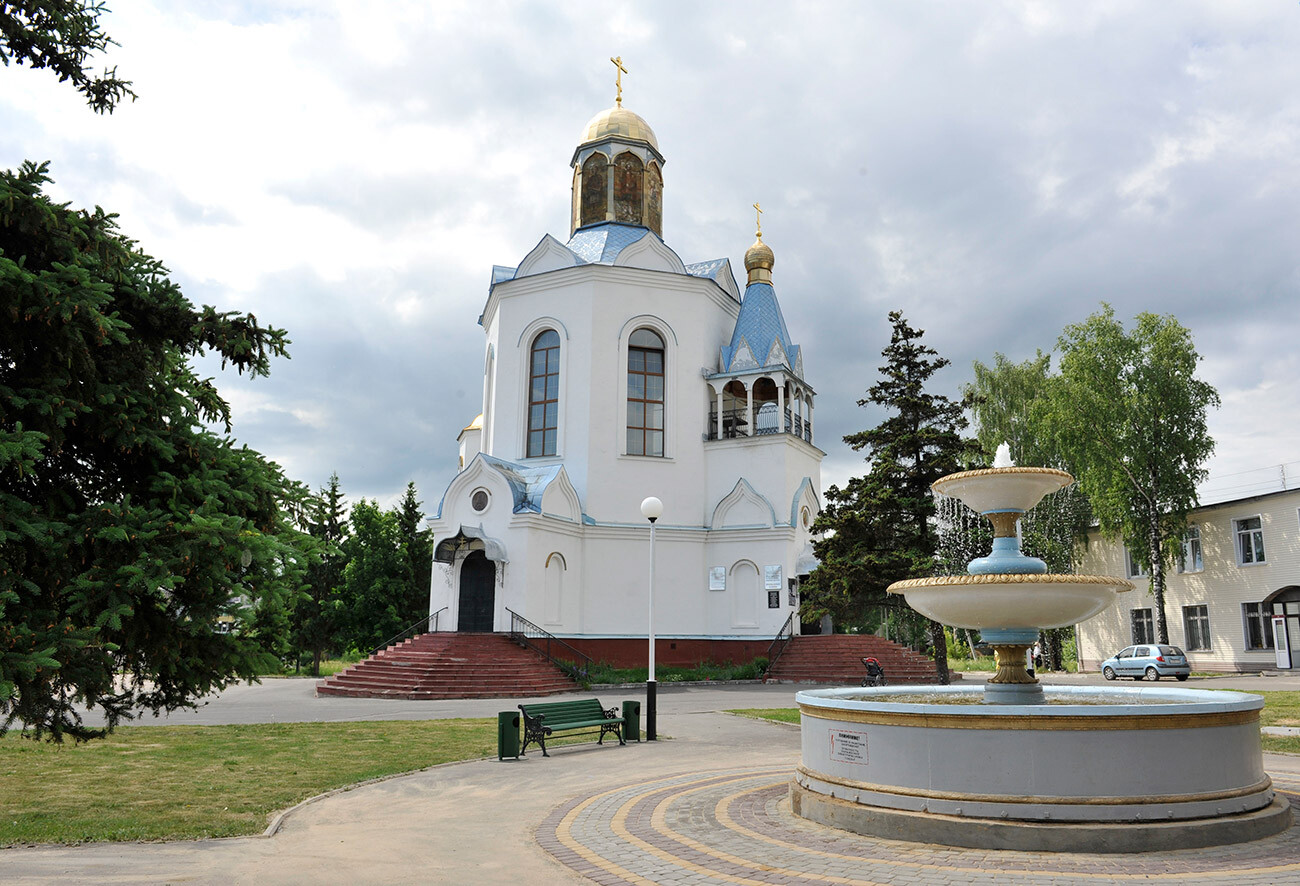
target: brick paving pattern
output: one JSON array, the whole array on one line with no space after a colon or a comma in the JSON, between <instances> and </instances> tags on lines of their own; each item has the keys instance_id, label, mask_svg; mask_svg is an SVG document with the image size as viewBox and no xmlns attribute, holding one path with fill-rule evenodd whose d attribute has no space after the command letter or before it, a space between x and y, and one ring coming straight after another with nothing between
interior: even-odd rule
<instances>
[{"instance_id":1,"label":"brick paving pattern","mask_svg":"<svg viewBox=\"0 0 1300 886\"><path fill-rule=\"evenodd\" d=\"M539 844L563 865L604 886L679 884L685 886L712 884L983 884L1092 884L1157 879L1178 883L1232 883L1241 886L1300 882L1300 826L1271 838L1233 846L1139 854L1071 854L963 849L870 838L816 825L792 815L787 797L790 770L773 768L686 773L668 778L641 782L578 797L553 810L536 831ZM1300 808L1300 779L1275 777L1275 788Z\"/></svg>"}]
</instances>

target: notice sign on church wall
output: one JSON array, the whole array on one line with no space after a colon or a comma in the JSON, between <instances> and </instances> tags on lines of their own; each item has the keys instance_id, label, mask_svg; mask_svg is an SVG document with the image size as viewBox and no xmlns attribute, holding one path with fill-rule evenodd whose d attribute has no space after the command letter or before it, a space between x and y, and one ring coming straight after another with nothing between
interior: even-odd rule
<instances>
[{"instance_id":1,"label":"notice sign on church wall","mask_svg":"<svg viewBox=\"0 0 1300 886\"><path fill-rule=\"evenodd\" d=\"M867 732L840 728L832 728L828 730L830 745L830 757L831 761L865 765L869 762L868 757L868 737Z\"/></svg>"},{"instance_id":2,"label":"notice sign on church wall","mask_svg":"<svg viewBox=\"0 0 1300 886\"><path fill-rule=\"evenodd\" d=\"M723 591L726 587L726 568L722 566L710 567L709 576L709 590L714 591Z\"/></svg>"},{"instance_id":3,"label":"notice sign on church wall","mask_svg":"<svg viewBox=\"0 0 1300 886\"><path fill-rule=\"evenodd\" d=\"M779 565L770 565L765 567L765 590L770 590L775 589L779 590L783 587L782 572L782 567Z\"/></svg>"}]
</instances>

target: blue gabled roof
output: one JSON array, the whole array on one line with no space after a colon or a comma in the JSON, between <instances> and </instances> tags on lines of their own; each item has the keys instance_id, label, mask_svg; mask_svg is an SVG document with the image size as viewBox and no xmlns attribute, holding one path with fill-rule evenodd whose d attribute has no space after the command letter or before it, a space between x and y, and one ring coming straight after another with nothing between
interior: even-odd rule
<instances>
[{"instance_id":1,"label":"blue gabled roof","mask_svg":"<svg viewBox=\"0 0 1300 886\"><path fill-rule=\"evenodd\" d=\"M789 368L793 371L798 362L799 347L791 341L774 289L769 283L751 283L746 288L730 344L722 349L722 372L732 371L735 358L742 345L747 345L758 366L763 366L775 342L779 341L786 354Z\"/></svg>"},{"instance_id":2,"label":"blue gabled roof","mask_svg":"<svg viewBox=\"0 0 1300 886\"><path fill-rule=\"evenodd\" d=\"M685 266L688 273L694 276L716 279L718 275L728 264L728 259L723 258L689 264Z\"/></svg>"},{"instance_id":3,"label":"blue gabled roof","mask_svg":"<svg viewBox=\"0 0 1300 886\"><path fill-rule=\"evenodd\" d=\"M583 263L614 263L623 248L640 240L651 232L647 228L615 223L604 223L579 229L571 238L566 245Z\"/></svg>"},{"instance_id":4,"label":"blue gabled roof","mask_svg":"<svg viewBox=\"0 0 1300 886\"><path fill-rule=\"evenodd\" d=\"M493 265L492 270L492 277L491 281L492 285L509 280L514 278L517 268L497 265Z\"/></svg>"},{"instance_id":5,"label":"blue gabled roof","mask_svg":"<svg viewBox=\"0 0 1300 886\"><path fill-rule=\"evenodd\" d=\"M497 469L506 479L511 488L513 496L513 513L541 513L542 497L550 483L557 477L562 468L560 464L537 466L523 465L480 453L480 457Z\"/></svg>"}]
</instances>

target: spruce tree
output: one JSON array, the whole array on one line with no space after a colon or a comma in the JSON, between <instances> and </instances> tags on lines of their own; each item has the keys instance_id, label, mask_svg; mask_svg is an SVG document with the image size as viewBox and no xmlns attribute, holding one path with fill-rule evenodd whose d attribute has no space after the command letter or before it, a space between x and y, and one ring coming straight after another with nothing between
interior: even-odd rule
<instances>
[{"instance_id":1,"label":"spruce tree","mask_svg":"<svg viewBox=\"0 0 1300 886\"><path fill-rule=\"evenodd\" d=\"M283 330L263 328L254 317L191 305L158 262L118 232L112 214L74 210L45 196L46 167L25 163L18 173L0 172L0 540L0 735L17 722L38 736L81 739L104 734L83 724L80 710L96 709L110 728L142 710L170 711L228 684L277 666L249 622L259 603L269 614L299 582L291 511L299 494L276 466L210 427L230 428L230 412L212 380L196 376L190 358L211 351L238 371L261 377L289 343Z\"/></svg>"},{"instance_id":2,"label":"spruce tree","mask_svg":"<svg viewBox=\"0 0 1300 886\"><path fill-rule=\"evenodd\" d=\"M912 328L898 310L888 315L893 326L890 344L882 351L887 363L880 368L881 378L857 404L883 407L889 415L878 426L843 438L854 450L867 450L868 473L852 479L843 490L833 485L826 493L827 504L814 527L823 536L813 545L821 563L802 587L805 618L827 612L861 620L870 606L907 607L902 597L886 594L886 586L898 580L934 575L940 542L935 525L935 498L929 486L941 476L962 469L975 452L973 443L961 435L967 424L961 404L925 389L930 377L950 363L920 341L923 331ZM942 625L927 619L927 631L941 682L948 683L946 640Z\"/></svg>"},{"instance_id":3,"label":"spruce tree","mask_svg":"<svg viewBox=\"0 0 1300 886\"><path fill-rule=\"evenodd\" d=\"M411 576L411 580L402 606L403 618L409 623L428 613L430 587L432 575L432 532L423 527L424 515L422 509L422 502L418 500L416 486L412 480L408 485L396 511Z\"/></svg>"},{"instance_id":4,"label":"spruce tree","mask_svg":"<svg viewBox=\"0 0 1300 886\"><path fill-rule=\"evenodd\" d=\"M312 654L311 675L319 677L323 653L334 641L336 603L342 583L346 559L343 548L347 525L347 510L337 473L333 473L326 486L319 491L307 516L308 531L315 544L305 589L294 609L293 625L295 650Z\"/></svg>"}]
</instances>

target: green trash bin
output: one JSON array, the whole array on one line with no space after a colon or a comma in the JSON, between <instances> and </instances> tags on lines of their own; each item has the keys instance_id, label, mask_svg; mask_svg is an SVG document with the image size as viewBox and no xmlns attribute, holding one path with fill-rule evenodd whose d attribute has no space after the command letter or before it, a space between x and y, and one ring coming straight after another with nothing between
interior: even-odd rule
<instances>
[{"instance_id":1,"label":"green trash bin","mask_svg":"<svg viewBox=\"0 0 1300 886\"><path fill-rule=\"evenodd\" d=\"M630 740L641 741L641 701L627 700L622 703L622 712L624 720L624 740Z\"/></svg>"},{"instance_id":2,"label":"green trash bin","mask_svg":"<svg viewBox=\"0 0 1300 886\"><path fill-rule=\"evenodd\" d=\"M520 712L505 711L498 714L498 757L499 761L507 757L518 759L520 755Z\"/></svg>"}]
</instances>

